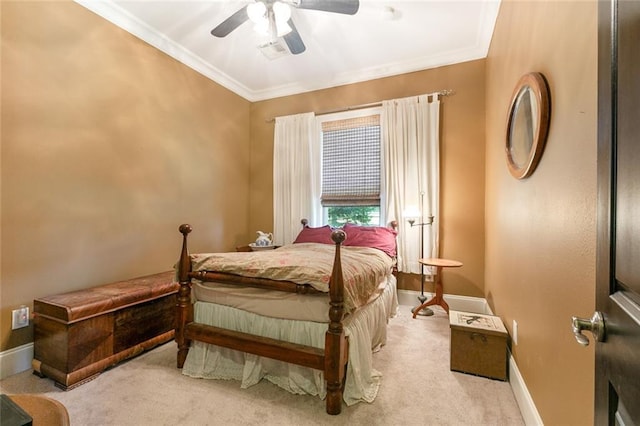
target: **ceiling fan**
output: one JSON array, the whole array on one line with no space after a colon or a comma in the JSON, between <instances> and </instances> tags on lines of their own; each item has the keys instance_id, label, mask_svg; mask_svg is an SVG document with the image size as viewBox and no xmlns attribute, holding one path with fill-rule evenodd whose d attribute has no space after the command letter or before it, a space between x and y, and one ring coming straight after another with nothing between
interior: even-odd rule
<instances>
[{"instance_id":1,"label":"ceiling fan","mask_svg":"<svg viewBox=\"0 0 640 426\"><path fill-rule=\"evenodd\" d=\"M212 30L210 34L221 38L226 36L245 22L249 20L254 22L256 31L263 33L271 37L272 41L279 37L283 38L292 54L296 55L304 52L306 48L291 18L291 7L299 9L315 10L349 15L353 15L359 10L359 0L255 0L254 2L246 5L230 16Z\"/></svg>"}]
</instances>

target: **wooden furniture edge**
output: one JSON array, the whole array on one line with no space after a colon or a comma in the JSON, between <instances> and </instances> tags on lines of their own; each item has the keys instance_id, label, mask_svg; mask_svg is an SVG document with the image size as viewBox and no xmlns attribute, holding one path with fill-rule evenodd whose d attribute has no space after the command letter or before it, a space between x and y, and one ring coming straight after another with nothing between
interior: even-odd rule
<instances>
[{"instance_id":1,"label":"wooden furniture edge","mask_svg":"<svg viewBox=\"0 0 640 426\"><path fill-rule=\"evenodd\" d=\"M170 270L150 275L136 277L132 279L94 286L58 294L51 295L34 299L34 316L39 316L69 325L81 321L131 307L143 303L156 300L169 294L176 293L179 287L175 279L175 272ZM89 301L83 301L82 306L76 305L74 301L86 295L92 295Z\"/></svg>"},{"instance_id":2,"label":"wooden furniture edge","mask_svg":"<svg viewBox=\"0 0 640 426\"><path fill-rule=\"evenodd\" d=\"M175 331L171 330L167 332L141 343L126 349L85 367L67 374L34 358L32 361L33 374L42 377L47 377L53 380L56 387L65 390L70 390L96 378L100 373L124 360L133 357L154 347L167 342L174 338Z\"/></svg>"},{"instance_id":3,"label":"wooden furniture edge","mask_svg":"<svg viewBox=\"0 0 640 426\"><path fill-rule=\"evenodd\" d=\"M309 346L281 341L276 339L259 336L207 325L195 323L188 323L185 328L185 334L191 340L195 340L264 357L274 358L294 364L317 369L324 369L324 350L319 348L314 348ZM282 355L274 355L275 352L284 348L288 350Z\"/></svg>"},{"instance_id":4,"label":"wooden furniture edge","mask_svg":"<svg viewBox=\"0 0 640 426\"><path fill-rule=\"evenodd\" d=\"M189 272L189 278L196 279L202 281L212 281L221 283L238 284L265 289L269 289L300 294L315 294L320 292L309 285L305 284L300 284L290 281L279 281L253 277L247 277L229 273L205 271Z\"/></svg>"},{"instance_id":5,"label":"wooden furniture edge","mask_svg":"<svg viewBox=\"0 0 640 426\"><path fill-rule=\"evenodd\" d=\"M125 304L106 310L72 320L66 321L48 314L39 312L35 312L34 315L40 317L63 324L70 325L82 321L129 308L160 299L164 297L169 296L178 292L178 287L175 290L165 293L143 299L137 300L137 301ZM55 305L62 308L66 308L64 305L56 304ZM37 300L33 302L41 302Z\"/></svg>"}]
</instances>

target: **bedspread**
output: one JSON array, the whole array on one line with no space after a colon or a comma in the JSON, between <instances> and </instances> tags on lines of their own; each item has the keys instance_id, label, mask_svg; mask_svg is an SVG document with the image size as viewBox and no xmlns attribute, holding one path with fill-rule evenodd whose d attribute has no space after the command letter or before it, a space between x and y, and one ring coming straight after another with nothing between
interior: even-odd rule
<instances>
[{"instance_id":1,"label":"bedspread","mask_svg":"<svg viewBox=\"0 0 640 426\"><path fill-rule=\"evenodd\" d=\"M329 292L329 283L335 255L335 245L312 243L299 243L284 246L274 250L245 253L217 253L191 254L192 271L216 271L248 277L254 277L293 282L299 284L308 284L318 291ZM378 285L390 272L394 262L389 256L377 249L365 247L341 247L341 260L344 283L344 294L345 310L349 312L367 303L372 294L378 289Z\"/></svg>"},{"instance_id":2,"label":"bedspread","mask_svg":"<svg viewBox=\"0 0 640 426\"><path fill-rule=\"evenodd\" d=\"M194 340L181 373L187 376L212 379L239 380L242 388L248 388L264 378L292 393L318 395L323 399L327 396L324 372L212 345ZM373 354L387 341L387 322L395 316L398 308L396 278L391 274L382 295L346 318L344 322L345 332L349 340L349 354L343 399L348 406L362 401L373 402L377 394L381 381L381 373L373 367ZM324 349L327 325L322 323L264 317L241 309L204 302L197 302L194 307L196 322Z\"/></svg>"}]
</instances>

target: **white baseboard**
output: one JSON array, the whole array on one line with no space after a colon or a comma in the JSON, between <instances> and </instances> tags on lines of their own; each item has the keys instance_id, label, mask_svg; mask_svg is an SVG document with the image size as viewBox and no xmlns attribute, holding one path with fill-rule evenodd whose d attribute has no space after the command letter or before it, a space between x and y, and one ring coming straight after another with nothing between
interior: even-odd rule
<instances>
[{"instance_id":1,"label":"white baseboard","mask_svg":"<svg viewBox=\"0 0 640 426\"><path fill-rule=\"evenodd\" d=\"M484 298L454 295L449 295L445 294L444 298L451 310L487 314L492 314L490 307ZM400 304L412 306L413 305L418 305L419 301L417 297L419 296L420 292L411 290L404 290L398 289L398 299ZM425 292L425 295L429 300L434 294ZM441 309L437 307L434 309Z\"/></svg>"},{"instance_id":2,"label":"white baseboard","mask_svg":"<svg viewBox=\"0 0 640 426\"><path fill-rule=\"evenodd\" d=\"M0 380L10 376L30 369L31 367L34 354L33 343L30 343L14 348L8 350L0 353Z\"/></svg>"},{"instance_id":3,"label":"white baseboard","mask_svg":"<svg viewBox=\"0 0 640 426\"><path fill-rule=\"evenodd\" d=\"M28 370L32 367L32 362L34 354L33 347L33 343L29 343L0 353L0 379ZM459 310L468 312L487 313L491 313L488 305L484 299L470 297L451 295L445 295L445 299L453 310ZM407 290L398 290L399 303L405 305L417 305L419 292ZM428 293L424 293L429 298L433 296Z\"/></svg>"},{"instance_id":4,"label":"white baseboard","mask_svg":"<svg viewBox=\"0 0 640 426\"><path fill-rule=\"evenodd\" d=\"M536 407L516 364L515 360L511 354L509 354L509 378L510 384L526 426L541 426L544 424L538 412Z\"/></svg>"},{"instance_id":5,"label":"white baseboard","mask_svg":"<svg viewBox=\"0 0 640 426\"><path fill-rule=\"evenodd\" d=\"M519 371L517 365L513 357L509 352L509 382L525 423L528 426L540 426L544 425L522 376ZM493 315L492 310L484 298L480 298L445 294L444 298L451 310L479 313L489 315ZM401 305L417 306L419 302L417 298L420 292L411 290L398 290L398 300ZM431 293L424 293L428 300L434 295ZM434 309L441 309L437 307Z\"/></svg>"},{"instance_id":6,"label":"white baseboard","mask_svg":"<svg viewBox=\"0 0 640 426\"><path fill-rule=\"evenodd\" d=\"M514 358L510 353L509 366L509 382L526 425L531 426L543 425L542 420L517 366ZM0 379L31 369L33 357L33 343L29 343L0 353ZM488 314L492 314L491 309L485 299L473 297L453 295L445 295L444 297L452 310ZM417 305L419 292L408 290L398 290L399 303L403 305ZM429 298L433 296L429 293L424 293Z\"/></svg>"}]
</instances>

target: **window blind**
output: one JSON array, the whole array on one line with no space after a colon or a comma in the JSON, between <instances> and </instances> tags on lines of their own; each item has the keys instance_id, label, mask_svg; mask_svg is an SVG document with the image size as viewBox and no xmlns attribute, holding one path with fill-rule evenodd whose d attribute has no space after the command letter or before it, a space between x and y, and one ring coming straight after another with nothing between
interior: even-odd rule
<instances>
[{"instance_id":1,"label":"window blind","mask_svg":"<svg viewBox=\"0 0 640 426\"><path fill-rule=\"evenodd\" d=\"M332 121L322 123L323 156L322 179L322 191L321 202L323 206L333 206L354 205L368 206L380 204L380 176L381 172L380 147L380 115L375 115Z\"/></svg>"}]
</instances>

